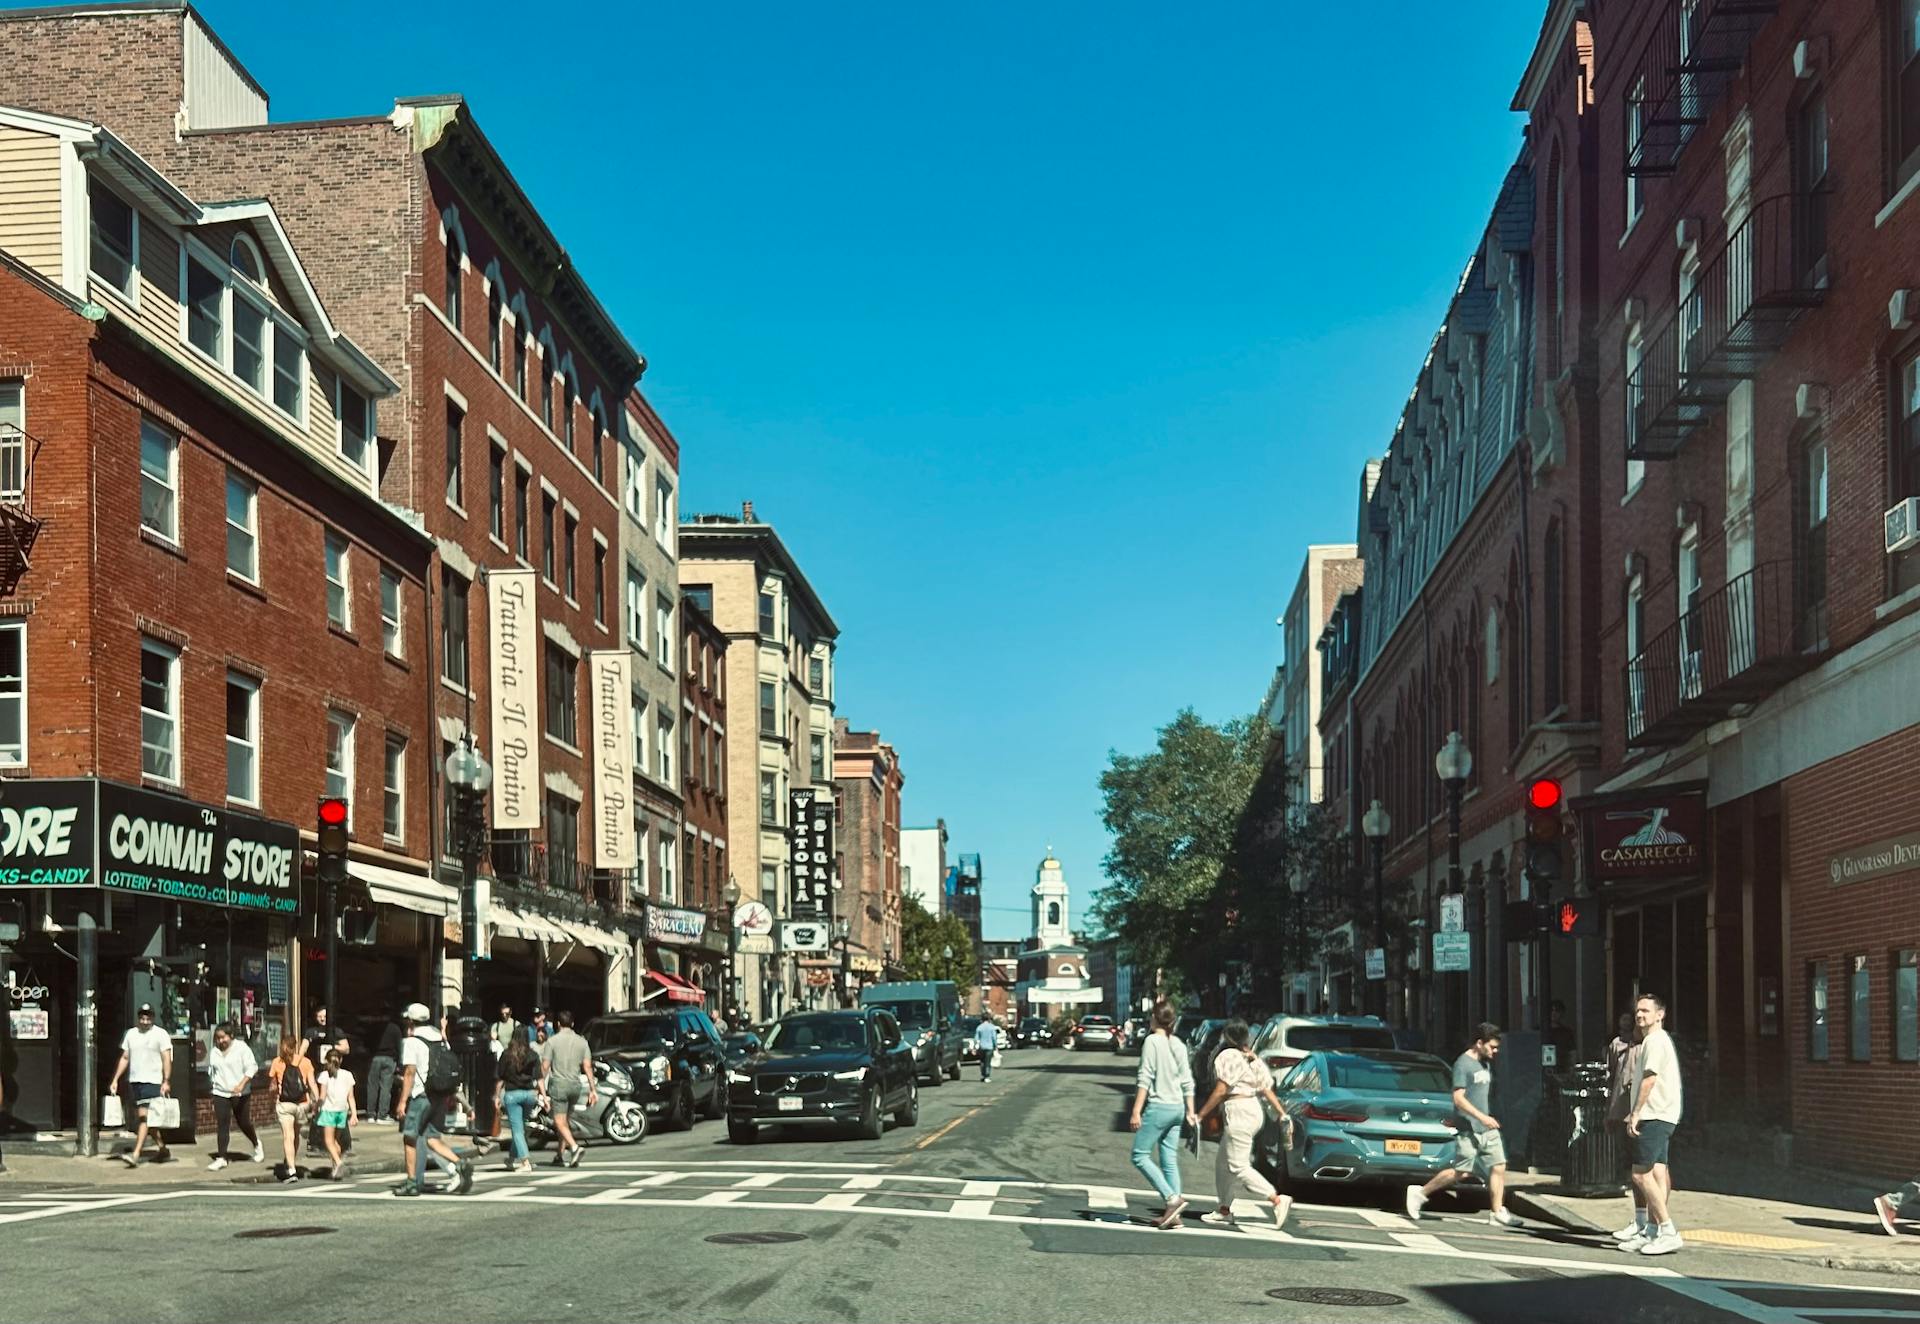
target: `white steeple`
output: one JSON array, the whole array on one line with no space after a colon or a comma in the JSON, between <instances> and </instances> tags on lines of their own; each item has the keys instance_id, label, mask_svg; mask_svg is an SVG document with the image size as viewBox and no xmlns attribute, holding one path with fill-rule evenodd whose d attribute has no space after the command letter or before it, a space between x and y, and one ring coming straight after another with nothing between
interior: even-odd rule
<instances>
[{"instance_id":1,"label":"white steeple","mask_svg":"<svg viewBox=\"0 0 1920 1324\"><path fill-rule=\"evenodd\" d=\"M1038 867L1036 884L1032 891L1033 903L1033 931L1038 947L1072 946L1073 940L1070 924L1069 888L1065 882L1063 868L1049 846L1046 857Z\"/></svg>"}]
</instances>

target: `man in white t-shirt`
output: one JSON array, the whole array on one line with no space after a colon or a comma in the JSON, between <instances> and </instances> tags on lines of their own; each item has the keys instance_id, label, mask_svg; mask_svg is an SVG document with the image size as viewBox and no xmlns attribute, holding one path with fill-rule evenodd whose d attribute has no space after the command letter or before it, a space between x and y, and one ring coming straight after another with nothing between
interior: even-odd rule
<instances>
[{"instance_id":1,"label":"man in white t-shirt","mask_svg":"<svg viewBox=\"0 0 1920 1324\"><path fill-rule=\"evenodd\" d=\"M392 1191L398 1196L417 1196L423 1193L424 1160L423 1149L433 1151L455 1175L454 1192L462 1195L472 1188L472 1164L455 1153L442 1138L440 1124L451 1098L428 1093L427 1082L432 1063L431 1045L445 1042L441 1033L432 1023L432 1013L421 1003L408 1005L402 1017L408 1032L401 1046L402 1081L394 1116L401 1120L406 1176Z\"/></svg>"},{"instance_id":2,"label":"man in white t-shirt","mask_svg":"<svg viewBox=\"0 0 1920 1324\"><path fill-rule=\"evenodd\" d=\"M155 1024L155 1013L151 1004L143 1004L138 1008L136 1026L125 1033L121 1046L121 1053L109 1086L109 1093L116 1092L123 1074L129 1080L129 1091L137 1116L137 1133L131 1152L120 1156L129 1168L140 1166L148 1132L148 1105L153 1098L169 1096L173 1054L171 1037ZM164 1138L157 1136L156 1161L165 1161L171 1157Z\"/></svg>"},{"instance_id":3,"label":"man in white t-shirt","mask_svg":"<svg viewBox=\"0 0 1920 1324\"><path fill-rule=\"evenodd\" d=\"M1683 1249L1684 1243L1670 1217L1667 1203L1670 1186L1668 1162L1670 1139L1682 1115L1683 1097L1679 1065L1671 1037L1664 1028L1665 1005L1658 995L1642 994L1635 1004L1635 1024L1641 1038L1634 1056L1635 1085L1626 1125L1632 1148L1632 1181L1646 1212L1646 1226L1636 1235L1619 1244L1621 1250L1649 1255L1664 1255Z\"/></svg>"}]
</instances>

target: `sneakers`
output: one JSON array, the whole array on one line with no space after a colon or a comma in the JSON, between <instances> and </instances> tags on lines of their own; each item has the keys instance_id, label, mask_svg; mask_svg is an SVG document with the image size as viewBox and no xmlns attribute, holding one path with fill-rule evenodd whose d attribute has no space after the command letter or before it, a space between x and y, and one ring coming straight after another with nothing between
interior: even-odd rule
<instances>
[{"instance_id":1,"label":"sneakers","mask_svg":"<svg viewBox=\"0 0 1920 1324\"><path fill-rule=\"evenodd\" d=\"M1677 1231L1660 1231L1638 1249L1641 1255L1654 1256L1674 1253L1684 1248L1684 1241Z\"/></svg>"},{"instance_id":2,"label":"sneakers","mask_svg":"<svg viewBox=\"0 0 1920 1324\"><path fill-rule=\"evenodd\" d=\"M136 1153L129 1152L114 1156L130 1169L141 1167L142 1158Z\"/></svg>"},{"instance_id":3,"label":"sneakers","mask_svg":"<svg viewBox=\"0 0 1920 1324\"><path fill-rule=\"evenodd\" d=\"M1230 1210L1215 1209L1201 1216L1201 1222L1215 1226L1238 1227L1237 1221Z\"/></svg>"},{"instance_id":4,"label":"sneakers","mask_svg":"<svg viewBox=\"0 0 1920 1324\"><path fill-rule=\"evenodd\" d=\"M252 1154L251 1161L256 1164L261 1164L265 1162L266 1158L266 1152L263 1145L256 1143Z\"/></svg>"},{"instance_id":5,"label":"sneakers","mask_svg":"<svg viewBox=\"0 0 1920 1324\"><path fill-rule=\"evenodd\" d=\"M346 1166L345 1160L344 1159L333 1164L330 1171L330 1179L337 1182L341 1180L345 1172Z\"/></svg>"},{"instance_id":6,"label":"sneakers","mask_svg":"<svg viewBox=\"0 0 1920 1324\"><path fill-rule=\"evenodd\" d=\"M578 1166L583 1156L583 1148L577 1144L565 1153L565 1167L574 1168Z\"/></svg>"},{"instance_id":7,"label":"sneakers","mask_svg":"<svg viewBox=\"0 0 1920 1324\"><path fill-rule=\"evenodd\" d=\"M1511 1230L1518 1229L1524 1226L1522 1219L1503 1209L1490 1211L1488 1217L1489 1223L1495 1226Z\"/></svg>"},{"instance_id":8,"label":"sneakers","mask_svg":"<svg viewBox=\"0 0 1920 1324\"><path fill-rule=\"evenodd\" d=\"M457 1163L452 1193L458 1195L464 1195L471 1191L474 1183L473 1173L474 1166L471 1160L463 1158Z\"/></svg>"},{"instance_id":9,"label":"sneakers","mask_svg":"<svg viewBox=\"0 0 1920 1324\"><path fill-rule=\"evenodd\" d=\"M207 1165L207 1171L219 1171L225 1169L228 1165L228 1160L223 1156L215 1156Z\"/></svg>"},{"instance_id":10,"label":"sneakers","mask_svg":"<svg viewBox=\"0 0 1920 1324\"><path fill-rule=\"evenodd\" d=\"M1645 1234L1645 1224L1635 1221L1618 1230L1611 1234L1613 1240L1617 1242L1624 1242Z\"/></svg>"},{"instance_id":11,"label":"sneakers","mask_svg":"<svg viewBox=\"0 0 1920 1324\"><path fill-rule=\"evenodd\" d=\"M1886 1196L1879 1196L1874 1199L1874 1207L1884 1231L1890 1236L1900 1236L1896 1225L1897 1209L1892 1199Z\"/></svg>"},{"instance_id":12,"label":"sneakers","mask_svg":"<svg viewBox=\"0 0 1920 1324\"><path fill-rule=\"evenodd\" d=\"M523 1158L515 1165L512 1170L518 1173L532 1173L534 1170L534 1166L530 1158Z\"/></svg>"},{"instance_id":13,"label":"sneakers","mask_svg":"<svg viewBox=\"0 0 1920 1324\"><path fill-rule=\"evenodd\" d=\"M1628 1253L1638 1253L1653 1241L1653 1236L1648 1229L1642 1228L1637 1230L1634 1236L1616 1244L1616 1250Z\"/></svg>"},{"instance_id":14,"label":"sneakers","mask_svg":"<svg viewBox=\"0 0 1920 1324\"><path fill-rule=\"evenodd\" d=\"M1407 1216L1411 1221L1421 1221L1423 1208L1429 1199L1422 1188L1418 1186L1409 1186L1406 1190L1405 1207Z\"/></svg>"},{"instance_id":15,"label":"sneakers","mask_svg":"<svg viewBox=\"0 0 1920 1324\"><path fill-rule=\"evenodd\" d=\"M302 1179L300 1171L296 1168L286 1172L280 1179L281 1184L285 1185L289 1185L297 1183Z\"/></svg>"},{"instance_id":16,"label":"sneakers","mask_svg":"<svg viewBox=\"0 0 1920 1324\"><path fill-rule=\"evenodd\" d=\"M401 1183L390 1189L394 1197L417 1197L421 1195L422 1191L418 1183L409 1180Z\"/></svg>"},{"instance_id":17,"label":"sneakers","mask_svg":"<svg viewBox=\"0 0 1920 1324\"><path fill-rule=\"evenodd\" d=\"M1188 1206L1188 1202L1182 1197L1176 1195L1155 1219L1153 1225L1164 1230L1179 1225L1182 1213Z\"/></svg>"},{"instance_id":18,"label":"sneakers","mask_svg":"<svg viewBox=\"0 0 1920 1324\"><path fill-rule=\"evenodd\" d=\"M1281 1195L1278 1199L1271 1203L1270 1208L1277 1228L1283 1228L1292 1208L1294 1202L1291 1196Z\"/></svg>"}]
</instances>

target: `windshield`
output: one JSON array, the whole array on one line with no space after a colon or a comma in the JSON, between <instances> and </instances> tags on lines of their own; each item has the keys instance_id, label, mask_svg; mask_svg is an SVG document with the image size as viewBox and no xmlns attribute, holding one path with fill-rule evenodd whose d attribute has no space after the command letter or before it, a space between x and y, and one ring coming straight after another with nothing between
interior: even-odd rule
<instances>
[{"instance_id":1,"label":"windshield","mask_svg":"<svg viewBox=\"0 0 1920 1324\"><path fill-rule=\"evenodd\" d=\"M1295 1026L1286 1040L1288 1048L1301 1053L1331 1049L1353 1048L1390 1049L1395 1047L1391 1031L1383 1027L1336 1025Z\"/></svg>"},{"instance_id":2,"label":"windshield","mask_svg":"<svg viewBox=\"0 0 1920 1324\"><path fill-rule=\"evenodd\" d=\"M1047 1022L1040 1018L1031 1017L1024 1020L1021 1024L1021 1028L1026 1030L1043 1029L1047 1027Z\"/></svg>"},{"instance_id":3,"label":"windshield","mask_svg":"<svg viewBox=\"0 0 1920 1324\"><path fill-rule=\"evenodd\" d=\"M590 1048L595 1051L614 1051L660 1047L672 1043L676 1035L676 1022L671 1016L596 1021L589 1025L586 1036Z\"/></svg>"},{"instance_id":4,"label":"windshield","mask_svg":"<svg viewBox=\"0 0 1920 1324\"><path fill-rule=\"evenodd\" d=\"M1083 1019L1082 1024L1088 1027L1111 1027L1113 1023L1112 1018L1104 1015L1089 1015Z\"/></svg>"},{"instance_id":5,"label":"windshield","mask_svg":"<svg viewBox=\"0 0 1920 1324\"><path fill-rule=\"evenodd\" d=\"M928 1002L912 1001L896 1002L871 1002L864 1005L890 1012L902 1028L930 1028L933 1023L932 1003Z\"/></svg>"},{"instance_id":6,"label":"windshield","mask_svg":"<svg viewBox=\"0 0 1920 1324\"><path fill-rule=\"evenodd\" d=\"M1385 1062L1356 1057L1337 1057L1329 1060L1329 1082L1333 1087L1358 1091L1425 1093L1444 1095L1450 1092L1450 1079L1444 1067L1438 1063Z\"/></svg>"},{"instance_id":7,"label":"windshield","mask_svg":"<svg viewBox=\"0 0 1920 1324\"><path fill-rule=\"evenodd\" d=\"M851 1016L804 1016L781 1020L773 1029L766 1042L769 1052L793 1054L863 1050L868 1046L866 1024L863 1019Z\"/></svg>"}]
</instances>

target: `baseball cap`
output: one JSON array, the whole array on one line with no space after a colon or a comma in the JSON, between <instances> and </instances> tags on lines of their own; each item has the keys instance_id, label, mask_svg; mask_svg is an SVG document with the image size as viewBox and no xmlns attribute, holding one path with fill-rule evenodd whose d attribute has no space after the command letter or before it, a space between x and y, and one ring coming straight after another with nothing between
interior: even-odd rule
<instances>
[{"instance_id":1,"label":"baseball cap","mask_svg":"<svg viewBox=\"0 0 1920 1324\"><path fill-rule=\"evenodd\" d=\"M402 1014L404 1019L410 1023L425 1024L432 1020L432 1014L425 1005L415 1002L407 1006Z\"/></svg>"},{"instance_id":2,"label":"baseball cap","mask_svg":"<svg viewBox=\"0 0 1920 1324\"><path fill-rule=\"evenodd\" d=\"M137 1010L137 1016L151 1016L155 1015L153 1006L149 1003L141 1003Z\"/></svg>"}]
</instances>

